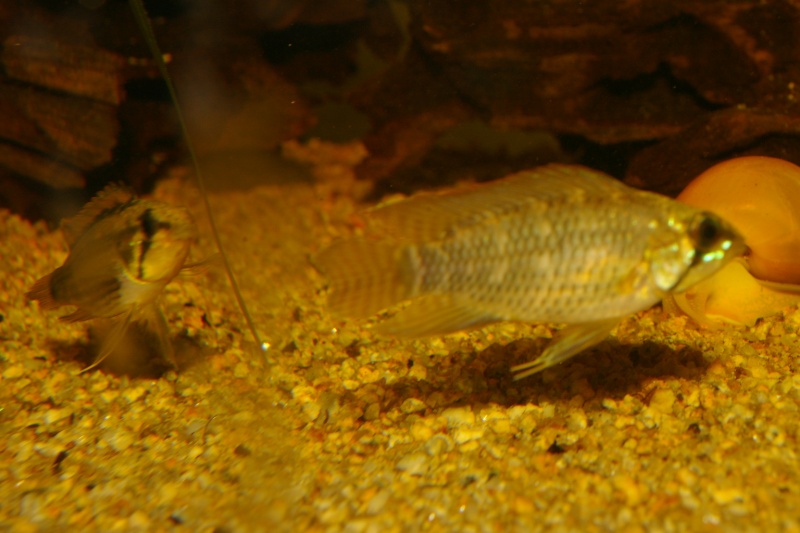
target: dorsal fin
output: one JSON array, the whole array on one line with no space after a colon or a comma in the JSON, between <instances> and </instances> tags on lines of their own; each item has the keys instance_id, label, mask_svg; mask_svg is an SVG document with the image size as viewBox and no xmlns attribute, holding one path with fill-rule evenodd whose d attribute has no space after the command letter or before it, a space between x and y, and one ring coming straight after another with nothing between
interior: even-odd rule
<instances>
[{"instance_id":1,"label":"dorsal fin","mask_svg":"<svg viewBox=\"0 0 800 533\"><path fill-rule=\"evenodd\" d=\"M73 217L62 221L62 230L71 249L79 237L98 221L110 215L119 211L137 199L133 192L125 186L112 183L107 186L93 198Z\"/></svg>"},{"instance_id":2,"label":"dorsal fin","mask_svg":"<svg viewBox=\"0 0 800 533\"><path fill-rule=\"evenodd\" d=\"M468 186L458 190L441 193L422 193L405 200L379 207L367 213L367 219L371 229L390 236L400 242L426 242L442 238L447 231L516 210L523 206L530 210L538 204L543 209L549 205L569 198L575 199L581 195L587 196L606 197L629 193L628 188L616 179L597 171L575 165L552 164L520 172L490 183Z\"/></svg>"}]
</instances>

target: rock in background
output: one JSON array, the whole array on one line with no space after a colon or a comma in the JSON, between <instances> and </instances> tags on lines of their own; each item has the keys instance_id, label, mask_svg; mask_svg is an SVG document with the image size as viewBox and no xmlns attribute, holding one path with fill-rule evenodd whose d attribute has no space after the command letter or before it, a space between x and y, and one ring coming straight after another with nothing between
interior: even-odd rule
<instances>
[{"instance_id":1,"label":"rock in background","mask_svg":"<svg viewBox=\"0 0 800 533\"><path fill-rule=\"evenodd\" d=\"M800 14L795 4L781 1L710 1L701 3L676 1L592 2L557 1L549 2L472 2L467 10L456 0L411 3L413 37L431 70L446 80L458 100L499 128L542 129L584 148L578 159L621 175L626 172L630 183L676 194L689 179L716 161L741 153L762 153L799 161L796 92L800 79L797 61ZM440 107L444 116L452 113ZM424 100L423 90L416 93Z\"/></svg>"},{"instance_id":2,"label":"rock in background","mask_svg":"<svg viewBox=\"0 0 800 533\"><path fill-rule=\"evenodd\" d=\"M555 0L549 2L433 0L218 1L146 2L160 44L168 59L193 137L203 158L224 168L228 161L252 161L251 169L280 159L284 141L320 138L333 141L362 140L370 154L359 168L359 176L374 183L374 195L442 185L461 179L485 180L550 161L579 162L607 171L636 185L675 195L693 176L722 159L743 154L772 155L800 163L797 87L800 83L800 6L782 0L634 1L630 2ZM94 0L63 4L43 0L21 3L0 0L1 63L0 200L29 215L57 218L40 198L84 198L114 179L146 192L164 166L185 155L172 105L126 2Z\"/></svg>"}]
</instances>

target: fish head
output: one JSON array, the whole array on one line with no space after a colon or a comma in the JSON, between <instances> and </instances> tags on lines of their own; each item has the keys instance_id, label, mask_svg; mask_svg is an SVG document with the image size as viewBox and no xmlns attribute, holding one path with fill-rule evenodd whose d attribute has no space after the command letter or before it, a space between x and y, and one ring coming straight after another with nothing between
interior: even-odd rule
<instances>
[{"instance_id":1,"label":"fish head","mask_svg":"<svg viewBox=\"0 0 800 533\"><path fill-rule=\"evenodd\" d=\"M664 292L681 293L714 274L734 258L743 254L746 250L744 239L728 222L713 213L692 209L688 211L681 209L686 214L681 217L676 216L669 219L668 223L673 239L653 248L650 255L651 275L657 287Z\"/></svg>"},{"instance_id":2,"label":"fish head","mask_svg":"<svg viewBox=\"0 0 800 533\"><path fill-rule=\"evenodd\" d=\"M744 237L748 249L746 257L728 264L717 273L681 294L665 299L665 309L686 314L699 323L709 327L716 327L718 321L751 326L760 318L777 314L788 307L800 304L800 171L800 167L788 161L764 156L746 156L723 161L711 167L691 181L676 199L691 206L716 213L732 224Z\"/></svg>"},{"instance_id":3,"label":"fish head","mask_svg":"<svg viewBox=\"0 0 800 533\"><path fill-rule=\"evenodd\" d=\"M142 201L135 213L135 223L128 225L127 237L119 240L120 252L126 272L131 279L146 283L166 283L176 276L185 263L192 244L198 239L196 226L189 213L184 209L162 203Z\"/></svg>"},{"instance_id":4,"label":"fish head","mask_svg":"<svg viewBox=\"0 0 800 533\"><path fill-rule=\"evenodd\" d=\"M694 179L676 199L683 203L718 214L734 225L745 238L748 249L748 269L755 278L772 282L800 284L800 178L800 167L788 161L762 156L747 156L732 159L716 164Z\"/></svg>"}]
</instances>

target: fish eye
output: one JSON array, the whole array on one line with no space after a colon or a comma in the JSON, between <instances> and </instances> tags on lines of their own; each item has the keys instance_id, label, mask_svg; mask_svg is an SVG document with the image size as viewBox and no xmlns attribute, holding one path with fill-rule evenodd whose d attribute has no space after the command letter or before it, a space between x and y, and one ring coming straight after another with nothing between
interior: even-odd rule
<instances>
[{"instance_id":1,"label":"fish eye","mask_svg":"<svg viewBox=\"0 0 800 533\"><path fill-rule=\"evenodd\" d=\"M711 215L705 214L702 219L695 227L693 233L693 238L698 249L703 250L713 247L718 241L722 231L722 227L719 221Z\"/></svg>"}]
</instances>

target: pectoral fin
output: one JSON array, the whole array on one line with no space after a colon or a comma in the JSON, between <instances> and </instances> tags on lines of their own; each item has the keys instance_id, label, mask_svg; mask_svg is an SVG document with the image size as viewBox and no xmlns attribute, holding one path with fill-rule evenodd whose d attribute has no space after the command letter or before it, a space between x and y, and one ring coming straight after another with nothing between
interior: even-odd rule
<instances>
[{"instance_id":1,"label":"pectoral fin","mask_svg":"<svg viewBox=\"0 0 800 533\"><path fill-rule=\"evenodd\" d=\"M224 268L224 260L220 253L213 253L208 257L198 262L188 263L184 264L180 271L180 276L199 276L206 275L212 267L219 267Z\"/></svg>"},{"instance_id":2,"label":"pectoral fin","mask_svg":"<svg viewBox=\"0 0 800 533\"><path fill-rule=\"evenodd\" d=\"M567 327L557 333L551 342L539 357L531 361L512 367L511 371L514 375L514 380L520 380L564 361L605 339L621 320L619 317L607 320L587 323Z\"/></svg>"}]
</instances>

